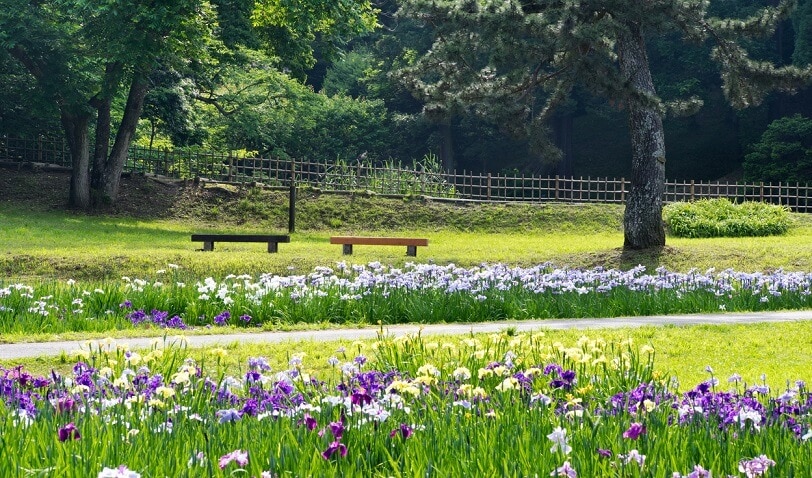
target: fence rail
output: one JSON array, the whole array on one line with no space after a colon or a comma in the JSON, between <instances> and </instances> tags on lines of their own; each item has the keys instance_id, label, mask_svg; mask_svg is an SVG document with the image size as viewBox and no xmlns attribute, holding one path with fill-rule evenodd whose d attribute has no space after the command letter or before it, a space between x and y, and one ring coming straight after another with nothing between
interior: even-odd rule
<instances>
[{"instance_id":1,"label":"fence rail","mask_svg":"<svg viewBox=\"0 0 812 478\"><path fill-rule=\"evenodd\" d=\"M463 172L444 172L431 165L417 163L411 167L390 163L384 164L304 161L178 150L173 151L131 147L125 166L125 171L162 175L179 179L204 178L214 181L232 183L260 183L272 186L287 187L292 179L299 185L329 191L351 191L366 190L381 194L407 195L412 194L471 200L541 202L545 201L576 202L624 203L631 185L625 178L560 177ZM756 201L785 205L797 212L812 212L812 205L809 199L812 187L805 183L756 183L685 181L666 180L664 198L665 203L723 197L735 202ZM70 154L64 141L41 138L29 139L0 136L0 160L24 163L47 163L70 167Z\"/></svg>"}]
</instances>

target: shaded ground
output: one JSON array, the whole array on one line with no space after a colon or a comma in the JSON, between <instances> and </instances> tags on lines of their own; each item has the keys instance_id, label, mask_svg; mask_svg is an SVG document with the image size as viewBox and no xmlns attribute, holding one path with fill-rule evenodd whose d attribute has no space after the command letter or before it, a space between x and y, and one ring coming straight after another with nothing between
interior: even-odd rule
<instances>
[{"instance_id":1,"label":"shaded ground","mask_svg":"<svg viewBox=\"0 0 812 478\"><path fill-rule=\"evenodd\" d=\"M11 203L35 210L45 211L50 210L66 210L70 186L70 173L58 171L34 171L27 169L0 168L0 203ZM174 207L182 193L184 188L171 184L163 184L141 175L124 175L121 181L120 194L117 202L114 206L100 209L98 213L136 217L144 217L163 218L172 216Z\"/></svg>"}]
</instances>

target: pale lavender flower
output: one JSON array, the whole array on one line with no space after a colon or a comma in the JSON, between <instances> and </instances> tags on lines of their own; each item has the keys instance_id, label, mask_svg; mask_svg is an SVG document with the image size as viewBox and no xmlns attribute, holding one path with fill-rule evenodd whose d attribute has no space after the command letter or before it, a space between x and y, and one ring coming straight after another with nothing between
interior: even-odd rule
<instances>
[{"instance_id":1,"label":"pale lavender flower","mask_svg":"<svg viewBox=\"0 0 812 478\"><path fill-rule=\"evenodd\" d=\"M739 462L738 468L740 472L745 473L746 477L749 478L757 477L766 474L768 469L776 464L776 462L772 460L765 455L761 455L750 460L743 460Z\"/></svg>"},{"instance_id":2,"label":"pale lavender flower","mask_svg":"<svg viewBox=\"0 0 812 478\"><path fill-rule=\"evenodd\" d=\"M547 438L553 442L553 446L550 448L551 453L556 453L559 449L566 455L572 451L572 447L568 445L567 438L567 430L560 427L556 427L553 432L547 435Z\"/></svg>"},{"instance_id":3,"label":"pale lavender flower","mask_svg":"<svg viewBox=\"0 0 812 478\"><path fill-rule=\"evenodd\" d=\"M140 474L134 471L130 470L124 465L121 465L115 469L106 467L97 475L97 478L140 478Z\"/></svg>"},{"instance_id":4,"label":"pale lavender flower","mask_svg":"<svg viewBox=\"0 0 812 478\"><path fill-rule=\"evenodd\" d=\"M695 465L693 470L687 475L683 475L678 472L673 472L672 478L712 478L712 475L710 471L705 469L700 465Z\"/></svg>"},{"instance_id":5,"label":"pale lavender flower","mask_svg":"<svg viewBox=\"0 0 812 478\"><path fill-rule=\"evenodd\" d=\"M241 467L248 465L248 451L243 451L238 449L228 454L222 456L219 460L219 468L223 469L232 462L236 462Z\"/></svg>"},{"instance_id":6,"label":"pale lavender flower","mask_svg":"<svg viewBox=\"0 0 812 478\"><path fill-rule=\"evenodd\" d=\"M216 415L220 424L231 422L235 422L240 420L242 416L241 412L235 409L224 409L216 412Z\"/></svg>"},{"instance_id":7,"label":"pale lavender flower","mask_svg":"<svg viewBox=\"0 0 812 478\"><path fill-rule=\"evenodd\" d=\"M569 461L565 461L562 466L554 470L549 474L553 477L558 477L577 478L577 473L575 469L571 467Z\"/></svg>"},{"instance_id":8,"label":"pale lavender flower","mask_svg":"<svg viewBox=\"0 0 812 478\"><path fill-rule=\"evenodd\" d=\"M618 456L624 464L628 464L634 461L642 468L644 466L646 455L640 454L638 450L634 449L627 454Z\"/></svg>"}]
</instances>

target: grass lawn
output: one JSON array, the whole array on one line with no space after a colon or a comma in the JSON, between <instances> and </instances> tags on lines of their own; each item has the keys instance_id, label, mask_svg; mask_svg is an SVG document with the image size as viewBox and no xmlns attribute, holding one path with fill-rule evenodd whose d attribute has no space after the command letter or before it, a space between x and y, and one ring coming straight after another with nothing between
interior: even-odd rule
<instances>
[{"instance_id":1,"label":"grass lawn","mask_svg":"<svg viewBox=\"0 0 812 478\"><path fill-rule=\"evenodd\" d=\"M343 262L361 264L377 261L398 266L410 261L469 266L485 263L528 265L549 261L561 266L629 269L641 263L651 270L660 266L677 271L733 268L740 271L812 270L812 221L806 216L794 215L795 226L786 235L778 237L722 239L668 239L668 247L656 253L622 253L622 207L610 205L504 205L450 204L419 200L407 201L360 196L302 195L297 206L297 229L290 244L280 244L278 254L266 254L264 244L217 244L214 252L200 253L201 244L189 241L192 232L284 232L287 219L284 193L248 191L218 192L213 199L197 190L193 198L175 198L174 209L155 218L126 215L84 215L22 202L0 201L0 284L74 280L84 281L118 281L122 276L145 277L176 263L188 278L223 277L229 274L308 273L315 267ZM674 373L686 386L705 378L704 365L712 365L719 376L735 372L751 378L765 372L773 385L804 376L812 367L812 327L806 323L724 327L712 326L653 328L598 333L626 337L655 346L659 369ZM329 244L329 236L347 234L416 236L429 238L429 247L419 248L417 258L407 258L402 247L356 246L354 256L343 256L339 246ZM335 345L293 344L262 351L249 346L232 352L241 357L262 352L276 356L279 361L302 348L318 359ZM60 360L42 358L27 363L37 369L60 366ZM563 341L576 339L580 332L554 332Z\"/></svg>"}]
</instances>

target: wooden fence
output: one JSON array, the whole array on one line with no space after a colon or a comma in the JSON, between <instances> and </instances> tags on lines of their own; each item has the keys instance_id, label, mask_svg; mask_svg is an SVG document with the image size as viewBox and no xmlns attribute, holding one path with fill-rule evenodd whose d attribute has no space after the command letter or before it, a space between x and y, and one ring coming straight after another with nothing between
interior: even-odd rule
<instances>
[{"instance_id":1,"label":"wooden fence","mask_svg":"<svg viewBox=\"0 0 812 478\"><path fill-rule=\"evenodd\" d=\"M385 164L302 161L183 150L172 151L132 147L125 166L125 171L160 175L181 179L204 178L212 181L230 183L261 183L269 186L288 187L292 178L298 187L308 187L328 191L369 191L381 194L404 195L420 195L469 200L543 202L541 201L624 203L631 184L626 178L550 177L432 170L419 162L409 167L390 163ZM812 188L805 183L740 183L666 180L664 199L665 203L724 197L736 202L756 201L785 205L797 212L812 212L809 198ZM46 163L70 167L70 153L62 140L26 139L0 136L0 160L25 163Z\"/></svg>"}]
</instances>

